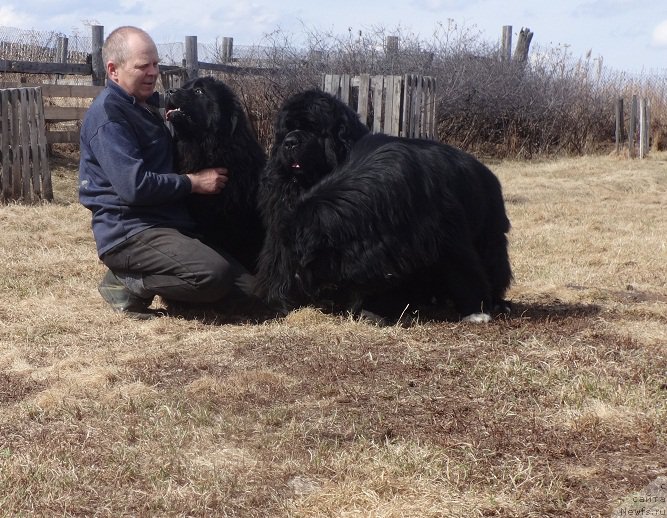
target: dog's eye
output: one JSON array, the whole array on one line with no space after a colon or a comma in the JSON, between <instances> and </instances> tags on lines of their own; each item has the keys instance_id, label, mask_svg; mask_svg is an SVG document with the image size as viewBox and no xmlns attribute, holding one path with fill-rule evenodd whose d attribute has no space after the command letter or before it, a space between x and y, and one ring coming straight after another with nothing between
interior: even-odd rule
<instances>
[{"instance_id":1,"label":"dog's eye","mask_svg":"<svg viewBox=\"0 0 667 518\"><path fill-rule=\"evenodd\" d=\"M198 87L194 89L195 94L200 95L204 94L204 90L200 87Z\"/></svg>"}]
</instances>

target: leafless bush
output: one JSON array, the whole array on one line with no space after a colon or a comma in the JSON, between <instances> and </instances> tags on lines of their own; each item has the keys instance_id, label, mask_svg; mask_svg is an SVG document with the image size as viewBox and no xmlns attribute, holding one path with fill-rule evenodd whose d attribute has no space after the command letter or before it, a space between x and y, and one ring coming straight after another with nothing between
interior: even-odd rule
<instances>
[{"instance_id":1,"label":"leafless bush","mask_svg":"<svg viewBox=\"0 0 667 518\"><path fill-rule=\"evenodd\" d=\"M390 31L382 27L369 27L340 34L303 27L300 34L288 34L278 29L267 35L259 45L234 49L234 60L230 63L219 40L212 44L199 44L201 61L230 64L235 68L227 73L217 73L235 89L247 109L261 142L268 147L271 143L273 118L283 100L300 90L321 86L323 73L387 75L417 74L435 77L437 82L437 134L440 139L479 154L507 157L529 157L542 155L591 153L614 145L615 103L620 96L628 101L635 95L648 99L650 109L651 141L655 150L667 147L667 105L664 77L649 74L634 76L605 69L601 60L588 57L574 58L566 45L553 48L531 47L527 61L501 59L499 45L486 42L474 27L458 25L450 19L446 24L437 24L430 35L417 35L400 28ZM50 60L58 34L0 28L0 58L13 59ZM182 43L157 43L160 56L164 64L181 65L184 51ZM78 61L90 51L91 39L75 34L69 37L69 62ZM3 74L0 80L9 80L9 74Z\"/></svg>"},{"instance_id":2,"label":"leafless bush","mask_svg":"<svg viewBox=\"0 0 667 518\"><path fill-rule=\"evenodd\" d=\"M530 157L537 154L570 153L582 154L591 150L613 137L613 104L605 92L606 83L599 70L594 70L590 58L576 62L556 50L544 53L535 53L528 64L498 60L493 53L485 55L458 54L451 57L438 75L439 113L439 136L463 147L497 155Z\"/></svg>"},{"instance_id":3,"label":"leafless bush","mask_svg":"<svg viewBox=\"0 0 667 518\"><path fill-rule=\"evenodd\" d=\"M263 46L239 63L262 63L268 72L260 78L230 78L263 125L263 135L271 135L266 125L283 99L299 90L320 85L322 73L388 75L417 74L433 76L437 81L438 109L437 127L439 139L477 153L506 157L531 157L541 155L591 153L610 147L614 140L614 101L619 96L629 97L634 93L649 99L654 146L667 141L667 108L665 103L664 78L632 78L604 68L601 59L592 59L590 55L575 59L566 45L553 48L532 47L528 62L500 60L500 48L484 41L474 27L459 26L450 20L447 24L439 24L427 39L402 30L388 31L380 26L341 35L304 28L301 43L295 44L293 36L277 31L267 36Z\"/></svg>"}]
</instances>

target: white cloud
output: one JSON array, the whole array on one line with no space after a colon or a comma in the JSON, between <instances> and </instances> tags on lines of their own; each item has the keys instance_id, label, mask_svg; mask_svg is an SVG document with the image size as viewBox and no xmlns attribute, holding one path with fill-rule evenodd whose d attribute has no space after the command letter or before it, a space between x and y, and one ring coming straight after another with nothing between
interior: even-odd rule
<instances>
[{"instance_id":1,"label":"white cloud","mask_svg":"<svg viewBox=\"0 0 667 518\"><path fill-rule=\"evenodd\" d=\"M659 47L667 47L667 20L664 20L654 28L652 36L652 45Z\"/></svg>"},{"instance_id":2,"label":"white cloud","mask_svg":"<svg viewBox=\"0 0 667 518\"><path fill-rule=\"evenodd\" d=\"M17 12L12 5L0 6L0 26L4 26L20 28L27 27L29 28L29 24L32 23L32 19L23 13Z\"/></svg>"}]
</instances>

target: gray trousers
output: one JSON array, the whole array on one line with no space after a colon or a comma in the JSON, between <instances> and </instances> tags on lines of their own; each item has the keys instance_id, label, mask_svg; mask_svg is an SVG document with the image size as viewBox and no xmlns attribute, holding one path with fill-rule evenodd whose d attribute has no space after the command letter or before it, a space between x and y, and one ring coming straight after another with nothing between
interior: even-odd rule
<instances>
[{"instance_id":1,"label":"gray trousers","mask_svg":"<svg viewBox=\"0 0 667 518\"><path fill-rule=\"evenodd\" d=\"M224 252L215 250L196 238L185 235L175 229L165 228L150 228L139 233L104 254L101 258L104 264L136 295L143 298L151 298L155 295L159 295L168 301L192 303L206 303L217 302L231 292L242 294L249 294L252 277L237 261Z\"/></svg>"}]
</instances>

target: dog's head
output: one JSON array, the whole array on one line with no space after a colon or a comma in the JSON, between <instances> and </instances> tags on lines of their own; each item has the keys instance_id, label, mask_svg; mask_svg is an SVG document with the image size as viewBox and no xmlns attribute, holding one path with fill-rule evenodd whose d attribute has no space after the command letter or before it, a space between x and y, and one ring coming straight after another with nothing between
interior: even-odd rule
<instances>
[{"instance_id":1,"label":"dog's head","mask_svg":"<svg viewBox=\"0 0 667 518\"><path fill-rule=\"evenodd\" d=\"M238 114L242 109L232 90L222 82L211 77L201 77L189 81L180 88L167 90L165 94L165 118L172 123L176 136L182 140L197 140L207 136L214 135L218 138L231 136L235 131L238 120Z\"/></svg>"},{"instance_id":2,"label":"dog's head","mask_svg":"<svg viewBox=\"0 0 667 518\"><path fill-rule=\"evenodd\" d=\"M282 106L277 116L275 126L275 138L271 153L271 157L280 172L294 179L305 187L313 185L346 160L353 145L369 131L352 109L330 94L317 90L307 90L291 97Z\"/></svg>"}]
</instances>

